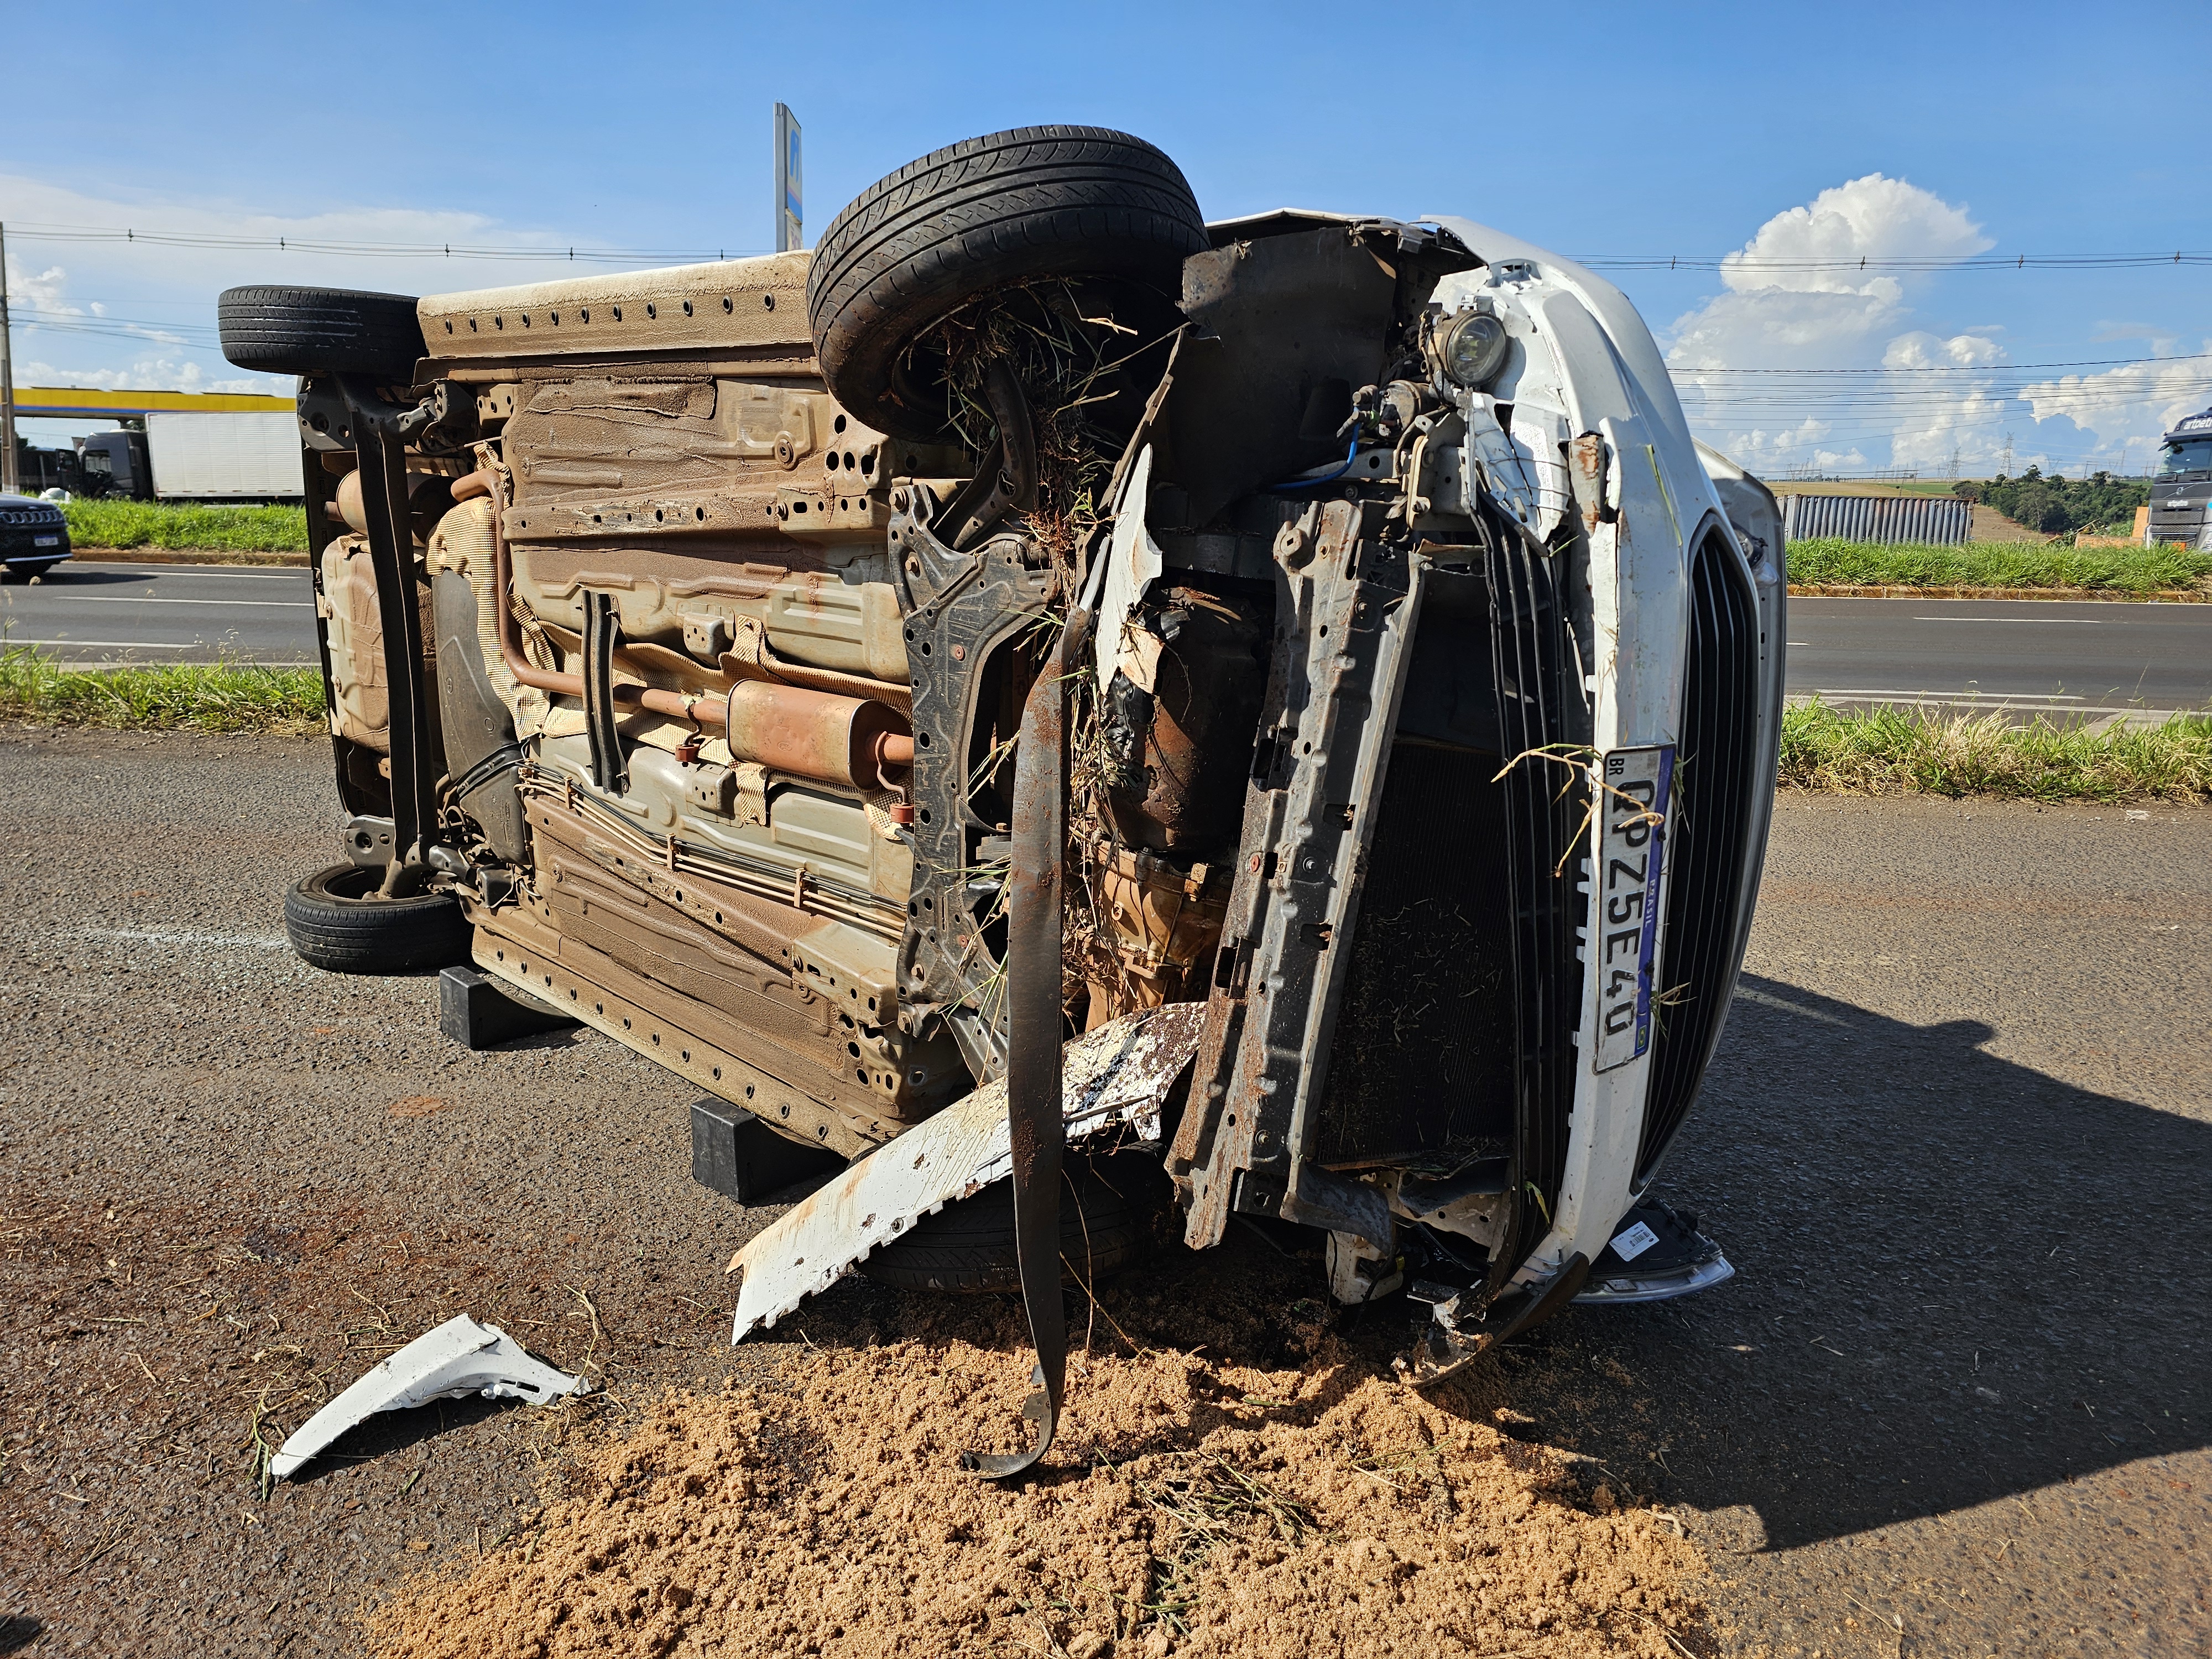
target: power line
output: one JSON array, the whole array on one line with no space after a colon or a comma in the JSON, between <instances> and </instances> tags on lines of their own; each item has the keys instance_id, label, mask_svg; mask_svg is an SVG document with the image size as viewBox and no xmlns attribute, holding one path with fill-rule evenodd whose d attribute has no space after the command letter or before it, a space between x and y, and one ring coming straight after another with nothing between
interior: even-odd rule
<instances>
[{"instance_id":1,"label":"power line","mask_svg":"<svg viewBox=\"0 0 2212 1659\"><path fill-rule=\"evenodd\" d=\"M1577 262L1596 270L1850 271L2020 270L2028 269L2082 269L2212 264L2212 252L2178 250L2170 252L2103 255L1987 255L1964 257L1893 255L1833 258L1780 258L1734 253L1720 256L1591 255L1573 257Z\"/></svg>"},{"instance_id":2,"label":"power line","mask_svg":"<svg viewBox=\"0 0 2212 1659\"><path fill-rule=\"evenodd\" d=\"M2082 367L2129 367L2154 363L2198 362L2212 359L2212 352L2161 357L2137 357L2112 360L2075 360L2037 363L1905 366L1875 368L1702 368L1669 367L1669 372L1679 378L1686 375L1886 375L1925 374L1993 374Z\"/></svg>"},{"instance_id":3,"label":"power line","mask_svg":"<svg viewBox=\"0 0 2212 1659\"><path fill-rule=\"evenodd\" d=\"M257 234L193 233L11 221L11 234L23 240L262 250L396 258L435 258L584 263L633 262L696 263L732 258L730 251L631 249L553 245L500 246ZM1642 270L1845 271L2091 269L2212 264L2212 251L2183 250L2115 254L1921 255L1787 258L1735 252L1721 255L1593 254L1571 257L1595 270ZM738 250L738 258L768 251Z\"/></svg>"},{"instance_id":4,"label":"power line","mask_svg":"<svg viewBox=\"0 0 2212 1659\"><path fill-rule=\"evenodd\" d=\"M10 234L24 241L212 248L394 258L434 258L570 263L668 264L709 262L732 257L728 250L621 249L577 246L483 246L443 242L407 242L289 236L198 234L10 221ZM763 251L738 250L739 258Z\"/></svg>"}]
</instances>

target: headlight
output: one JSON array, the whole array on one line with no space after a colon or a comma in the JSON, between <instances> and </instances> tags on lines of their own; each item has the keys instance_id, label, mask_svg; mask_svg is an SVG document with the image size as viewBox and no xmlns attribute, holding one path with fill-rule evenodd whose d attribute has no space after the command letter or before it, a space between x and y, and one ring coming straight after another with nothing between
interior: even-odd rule
<instances>
[{"instance_id":1,"label":"headlight","mask_svg":"<svg viewBox=\"0 0 2212 1659\"><path fill-rule=\"evenodd\" d=\"M1444 323L1437 337L1437 355L1444 374L1458 386L1472 391L1492 379L1503 367L1510 343L1503 323L1489 312L1475 311Z\"/></svg>"}]
</instances>

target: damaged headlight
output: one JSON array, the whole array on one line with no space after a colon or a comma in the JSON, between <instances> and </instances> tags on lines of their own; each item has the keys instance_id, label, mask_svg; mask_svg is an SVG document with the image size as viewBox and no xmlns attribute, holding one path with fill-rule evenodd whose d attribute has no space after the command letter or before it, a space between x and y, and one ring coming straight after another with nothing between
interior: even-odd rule
<instances>
[{"instance_id":1,"label":"damaged headlight","mask_svg":"<svg viewBox=\"0 0 2212 1659\"><path fill-rule=\"evenodd\" d=\"M1504 326L1497 316L1486 311L1473 311L1457 317L1441 319L1432 337L1438 364L1445 376L1462 388L1474 390L1495 377L1504 365L1510 342Z\"/></svg>"}]
</instances>

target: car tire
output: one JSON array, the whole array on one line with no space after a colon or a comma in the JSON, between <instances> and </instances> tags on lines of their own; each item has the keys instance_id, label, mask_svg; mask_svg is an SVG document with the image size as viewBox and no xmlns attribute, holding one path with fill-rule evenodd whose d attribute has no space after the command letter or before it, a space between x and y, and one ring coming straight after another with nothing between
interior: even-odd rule
<instances>
[{"instance_id":1,"label":"car tire","mask_svg":"<svg viewBox=\"0 0 2212 1659\"><path fill-rule=\"evenodd\" d=\"M298 882L286 896L283 909L286 934L295 953L313 966L336 973L385 975L427 972L468 962L473 930L456 898L442 892L388 899L376 896L383 871L347 863L328 867Z\"/></svg>"},{"instance_id":2,"label":"car tire","mask_svg":"<svg viewBox=\"0 0 2212 1659\"><path fill-rule=\"evenodd\" d=\"M912 406L892 390L898 356L929 327L976 295L1010 284L1051 276L1124 279L1170 297L1179 292L1182 260L1209 246L1204 219L1185 177L1164 151L1130 135L1097 127L1052 125L1022 128L964 141L924 156L872 185L838 214L816 246L807 279L808 318L817 355L830 393L859 421L898 436L927 442L942 433L945 411Z\"/></svg>"},{"instance_id":3,"label":"car tire","mask_svg":"<svg viewBox=\"0 0 2212 1659\"><path fill-rule=\"evenodd\" d=\"M414 297L384 293L278 286L243 286L223 291L217 301L219 331L225 358L240 368L284 374L353 374L373 377L386 385L412 385L417 361L426 353Z\"/></svg>"},{"instance_id":4,"label":"car tire","mask_svg":"<svg viewBox=\"0 0 2212 1659\"><path fill-rule=\"evenodd\" d=\"M1016 1245L1012 1186L1007 1177L921 1220L895 1243L878 1248L859 1264L859 1271L874 1281L899 1289L969 1294L1018 1291L1021 1282ZM1162 1218L1170 1211L1170 1185L1155 1154L1131 1152L1095 1160L1069 1156L1060 1196L1060 1229L1064 1276L1070 1284L1091 1285L1152 1255L1160 1242Z\"/></svg>"}]
</instances>

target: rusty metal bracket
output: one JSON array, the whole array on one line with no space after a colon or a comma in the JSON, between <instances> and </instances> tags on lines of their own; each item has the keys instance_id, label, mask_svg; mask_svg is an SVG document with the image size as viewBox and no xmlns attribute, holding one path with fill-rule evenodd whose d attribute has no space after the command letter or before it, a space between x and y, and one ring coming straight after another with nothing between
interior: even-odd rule
<instances>
[{"instance_id":1,"label":"rusty metal bracket","mask_svg":"<svg viewBox=\"0 0 2212 1659\"><path fill-rule=\"evenodd\" d=\"M976 778L973 733L994 714L982 707L986 667L1044 615L1053 593L1053 573L1024 564L1025 543L1003 534L964 557L944 545L930 528L927 491L915 485L893 521L890 534L912 677L913 766L908 784L917 817L907 833L915 852L915 869L898 965L900 1022L913 1035L941 1018L980 1085L1004 1074L1007 1052L1006 1028L995 988L1001 973L970 884L998 861L978 852L981 838L1006 836L1012 821L997 822L1006 807L994 804L988 818L977 810L978 790L993 793L990 777Z\"/></svg>"},{"instance_id":2,"label":"rusty metal bracket","mask_svg":"<svg viewBox=\"0 0 2212 1659\"><path fill-rule=\"evenodd\" d=\"M1002 358L994 360L987 369L984 390L998 432L970 483L958 491L949 505L943 521L954 527L950 544L957 551L975 546L1010 512L1035 505L1038 483L1035 424L1030 404L1011 366Z\"/></svg>"},{"instance_id":3,"label":"rusty metal bracket","mask_svg":"<svg viewBox=\"0 0 2212 1659\"><path fill-rule=\"evenodd\" d=\"M585 622L583 659L584 700L594 787L617 795L626 792L628 779L626 761L622 750L614 694L613 657L621 636L619 614L612 595L587 588L584 594Z\"/></svg>"},{"instance_id":4,"label":"rusty metal bracket","mask_svg":"<svg viewBox=\"0 0 2212 1659\"><path fill-rule=\"evenodd\" d=\"M393 854L385 890L396 891L401 872L424 866L429 846L439 838L436 779L442 768L441 744L431 725L429 700L423 681L423 637L415 577L412 536L404 453L407 435L421 421L422 411L386 403L365 378L340 376L340 386L350 410L359 464L390 702L390 781L394 833Z\"/></svg>"},{"instance_id":5,"label":"rusty metal bracket","mask_svg":"<svg viewBox=\"0 0 2212 1659\"><path fill-rule=\"evenodd\" d=\"M1066 1332L1060 1257L1059 1190L1066 1142L1061 1109L1064 1022L1062 988L1063 872L1066 861L1070 660L1077 659L1091 617L1073 610L1024 704L1018 744L1008 915L1008 1116L1017 1243L1024 1297L1037 1358L1031 1395L1022 1412L1036 1435L1029 1452L1008 1455L965 1454L963 1466L992 1479L1014 1476L1036 1465L1054 1442L1065 1381Z\"/></svg>"},{"instance_id":6,"label":"rusty metal bracket","mask_svg":"<svg viewBox=\"0 0 2212 1659\"><path fill-rule=\"evenodd\" d=\"M1270 696L1279 700L1247 797L1245 823L1207 1031L1198 1055L1190 1102L1170 1159L1170 1172L1190 1187L1185 1241L1195 1249L1218 1243L1233 1213L1260 1214L1388 1240L1387 1215L1370 1195L1310 1164L1317 1136L1336 1012L1346 981L1373 836L1429 568L1426 558L1392 544L1381 502L1329 502L1310 562L1289 538L1279 538L1280 571L1276 665Z\"/></svg>"}]
</instances>

